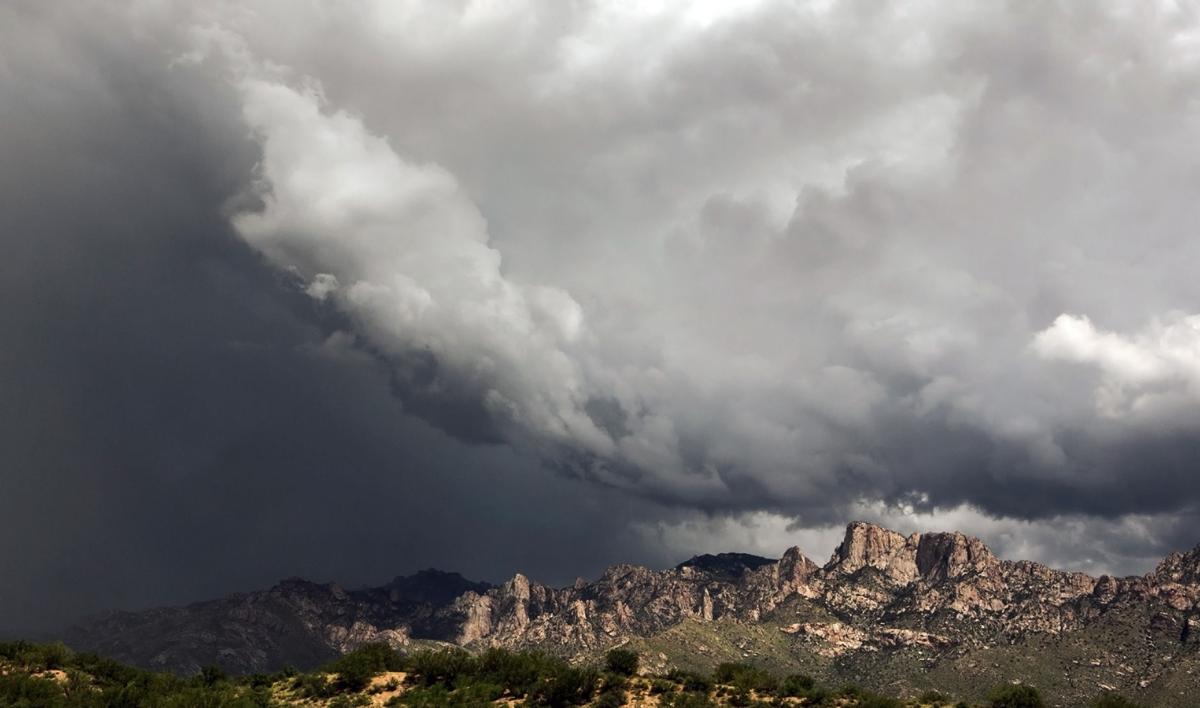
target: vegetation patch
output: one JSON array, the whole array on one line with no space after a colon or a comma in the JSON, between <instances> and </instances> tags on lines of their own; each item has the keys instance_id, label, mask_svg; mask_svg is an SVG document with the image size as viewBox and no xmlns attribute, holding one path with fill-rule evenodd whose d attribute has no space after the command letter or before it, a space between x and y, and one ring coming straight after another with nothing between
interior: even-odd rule
<instances>
[{"instance_id":1,"label":"vegetation patch","mask_svg":"<svg viewBox=\"0 0 1200 708\"><path fill-rule=\"evenodd\" d=\"M310 673L288 671L232 677L215 668L205 668L190 678L140 670L92 654L76 653L61 644L0 643L0 706L15 708L233 708L398 706L416 708L499 706L528 706L541 708L650 706L668 708L803 706L838 708L1041 708L1046 705L1035 687L1024 684L1002 684L993 689L985 703L968 704L934 690L906 698L881 695L853 685L830 688L806 674L779 675L750 663L722 662L707 674L676 669L659 675L638 674L642 658L628 647L610 650L599 665L574 664L543 652L490 649L476 655L456 648L399 653L385 644L368 644ZM1110 691L1094 698L1093 708L1140 708L1134 703Z\"/></svg>"}]
</instances>

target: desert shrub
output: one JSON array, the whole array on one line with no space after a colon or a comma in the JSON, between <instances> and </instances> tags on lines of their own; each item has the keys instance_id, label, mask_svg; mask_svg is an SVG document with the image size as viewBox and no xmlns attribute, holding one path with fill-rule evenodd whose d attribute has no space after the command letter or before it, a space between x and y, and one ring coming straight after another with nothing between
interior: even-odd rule
<instances>
[{"instance_id":1,"label":"desert shrub","mask_svg":"<svg viewBox=\"0 0 1200 708\"><path fill-rule=\"evenodd\" d=\"M648 690L651 695L660 695L666 693L673 693L676 684L671 681L664 679L652 679L649 683Z\"/></svg>"},{"instance_id":2,"label":"desert shrub","mask_svg":"<svg viewBox=\"0 0 1200 708\"><path fill-rule=\"evenodd\" d=\"M753 702L752 697L747 688L739 687L729 697L728 702L730 706L743 707L750 706Z\"/></svg>"},{"instance_id":3,"label":"desert shrub","mask_svg":"<svg viewBox=\"0 0 1200 708\"><path fill-rule=\"evenodd\" d=\"M325 698L332 694L333 690L325 676L318 674L301 674L293 678L292 683L293 690L302 698L312 698L316 699Z\"/></svg>"},{"instance_id":4,"label":"desert shrub","mask_svg":"<svg viewBox=\"0 0 1200 708\"><path fill-rule=\"evenodd\" d=\"M400 670L404 665L404 659L393 649L387 643L368 643L324 665L323 670L337 675L333 682L332 688L333 692L356 692L366 688L374 676L385 671Z\"/></svg>"},{"instance_id":5,"label":"desert shrub","mask_svg":"<svg viewBox=\"0 0 1200 708\"><path fill-rule=\"evenodd\" d=\"M857 703L857 708L903 708L903 702L895 698L889 697L867 692L863 692L858 698Z\"/></svg>"},{"instance_id":6,"label":"desert shrub","mask_svg":"<svg viewBox=\"0 0 1200 708\"><path fill-rule=\"evenodd\" d=\"M65 701L63 692L55 681L31 676L27 674L15 672L0 676L0 705L16 708L37 708L61 706Z\"/></svg>"},{"instance_id":7,"label":"desert shrub","mask_svg":"<svg viewBox=\"0 0 1200 708\"><path fill-rule=\"evenodd\" d=\"M927 690L919 695L917 699L919 703L938 706L951 702L949 697L935 690Z\"/></svg>"},{"instance_id":8,"label":"desert shrub","mask_svg":"<svg viewBox=\"0 0 1200 708\"><path fill-rule=\"evenodd\" d=\"M712 683L709 678L696 673L673 668L666 676L667 679L679 683L682 687L684 691L707 693L712 687Z\"/></svg>"},{"instance_id":9,"label":"desert shrub","mask_svg":"<svg viewBox=\"0 0 1200 708\"><path fill-rule=\"evenodd\" d=\"M127 685L138 680L143 672L137 669L120 663L106 657L102 657L93 653L81 653L74 656L72 663L75 668L92 676L98 684L104 686Z\"/></svg>"},{"instance_id":10,"label":"desert shrub","mask_svg":"<svg viewBox=\"0 0 1200 708\"><path fill-rule=\"evenodd\" d=\"M0 658L27 670L36 671L65 668L69 665L74 656L73 652L61 642L56 642L44 644L36 644L21 640L10 642L0 642Z\"/></svg>"},{"instance_id":11,"label":"desert shrub","mask_svg":"<svg viewBox=\"0 0 1200 708\"><path fill-rule=\"evenodd\" d=\"M778 679L768 672L753 666L739 663L725 662L718 665L714 671L713 678L715 683L727 684L732 685L736 688L748 691L752 690L766 692L774 692L778 686Z\"/></svg>"},{"instance_id":12,"label":"desert shrub","mask_svg":"<svg viewBox=\"0 0 1200 708\"><path fill-rule=\"evenodd\" d=\"M373 676L377 673L368 662L356 659L341 664L334 679L331 684L332 690L336 693L356 692L361 691L368 687Z\"/></svg>"},{"instance_id":13,"label":"desert shrub","mask_svg":"<svg viewBox=\"0 0 1200 708\"><path fill-rule=\"evenodd\" d=\"M581 705L588 703L596 691L600 676L594 669L571 667L564 665L540 680L528 694L527 704L535 706L545 706L549 708L558 708L562 706Z\"/></svg>"},{"instance_id":14,"label":"desert shrub","mask_svg":"<svg viewBox=\"0 0 1200 708\"><path fill-rule=\"evenodd\" d=\"M501 698L505 692L504 688L498 684L483 682L478 682L458 689L454 694L455 698L467 706L489 704Z\"/></svg>"},{"instance_id":15,"label":"desert shrub","mask_svg":"<svg viewBox=\"0 0 1200 708\"><path fill-rule=\"evenodd\" d=\"M715 708L716 704L711 701L706 695L702 695L694 692L683 692L665 695L660 704L663 708Z\"/></svg>"},{"instance_id":16,"label":"desert shrub","mask_svg":"<svg viewBox=\"0 0 1200 708\"><path fill-rule=\"evenodd\" d=\"M607 672L601 676L600 690L603 692L612 691L623 691L628 688L630 681L628 677L624 675Z\"/></svg>"},{"instance_id":17,"label":"desert shrub","mask_svg":"<svg viewBox=\"0 0 1200 708\"><path fill-rule=\"evenodd\" d=\"M257 708L268 705L266 695L241 691L227 683L214 686L190 685L165 693L159 693L153 690L135 704L139 706L152 706L156 708Z\"/></svg>"},{"instance_id":18,"label":"desert shrub","mask_svg":"<svg viewBox=\"0 0 1200 708\"><path fill-rule=\"evenodd\" d=\"M348 696L343 695L336 697L328 703L328 708L358 708L364 706L370 706L371 700L365 696L361 695Z\"/></svg>"},{"instance_id":19,"label":"desert shrub","mask_svg":"<svg viewBox=\"0 0 1200 708\"><path fill-rule=\"evenodd\" d=\"M804 697L806 699L805 706L818 706L829 705L834 701L834 697L828 689L816 685L814 688L810 689Z\"/></svg>"},{"instance_id":20,"label":"desert shrub","mask_svg":"<svg viewBox=\"0 0 1200 708\"><path fill-rule=\"evenodd\" d=\"M605 656L605 667L607 671L626 676L631 676L637 673L639 665L639 655L634 651L621 648L615 648L608 651Z\"/></svg>"},{"instance_id":21,"label":"desert shrub","mask_svg":"<svg viewBox=\"0 0 1200 708\"><path fill-rule=\"evenodd\" d=\"M627 696L624 689L604 689L592 704L593 708L621 708L625 704Z\"/></svg>"},{"instance_id":22,"label":"desert shrub","mask_svg":"<svg viewBox=\"0 0 1200 708\"><path fill-rule=\"evenodd\" d=\"M544 678L569 667L565 661L541 652L512 652L502 649L493 648L487 651L478 658L476 671L478 678L494 683L516 696L525 696L535 689Z\"/></svg>"},{"instance_id":23,"label":"desert shrub","mask_svg":"<svg viewBox=\"0 0 1200 708\"><path fill-rule=\"evenodd\" d=\"M788 697L804 697L815 685L815 681L811 676L800 674L793 674L786 677L780 684L778 692L781 696Z\"/></svg>"},{"instance_id":24,"label":"desert shrub","mask_svg":"<svg viewBox=\"0 0 1200 708\"><path fill-rule=\"evenodd\" d=\"M471 676L476 670L476 660L466 651L459 649L448 649L444 650L418 652L409 656L405 662L405 668L418 679L422 685L429 686L440 683L450 686L461 676Z\"/></svg>"},{"instance_id":25,"label":"desert shrub","mask_svg":"<svg viewBox=\"0 0 1200 708\"><path fill-rule=\"evenodd\" d=\"M1045 704L1038 691L1031 686L1018 684L995 687L988 695L990 708L1045 708Z\"/></svg>"},{"instance_id":26,"label":"desert shrub","mask_svg":"<svg viewBox=\"0 0 1200 708\"><path fill-rule=\"evenodd\" d=\"M1136 703L1119 694L1112 692L1104 692L1090 703L1092 708L1142 708L1141 704Z\"/></svg>"},{"instance_id":27,"label":"desert shrub","mask_svg":"<svg viewBox=\"0 0 1200 708\"><path fill-rule=\"evenodd\" d=\"M430 686L420 686L412 688L400 695L389 700L385 706L410 706L414 708L444 708L453 705L449 690L443 685L432 685Z\"/></svg>"}]
</instances>

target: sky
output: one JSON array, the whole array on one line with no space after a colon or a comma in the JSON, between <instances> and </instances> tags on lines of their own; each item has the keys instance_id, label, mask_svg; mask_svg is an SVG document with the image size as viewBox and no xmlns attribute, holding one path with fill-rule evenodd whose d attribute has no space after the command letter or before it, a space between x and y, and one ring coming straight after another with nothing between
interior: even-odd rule
<instances>
[{"instance_id":1,"label":"sky","mask_svg":"<svg viewBox=\"0 0 1200 708\"><path fill-rule=\"evenodd\" d=\"M52 629L101 610L179 603L260 587L293 575L355 587L432 566L495 582L519 572L558 585L624 561L666 567L699 552L743 551L775 556L794 544L821 563L851 520L866 519L903 531L960 530L980 537L999 554L1097 574L1144 574L1166 553L1200 543L1200 199L1200 4L1193 2L648 2L584 0L327 1L9 0L0 14L0 627Z\"/></svg>"}]
</instances>

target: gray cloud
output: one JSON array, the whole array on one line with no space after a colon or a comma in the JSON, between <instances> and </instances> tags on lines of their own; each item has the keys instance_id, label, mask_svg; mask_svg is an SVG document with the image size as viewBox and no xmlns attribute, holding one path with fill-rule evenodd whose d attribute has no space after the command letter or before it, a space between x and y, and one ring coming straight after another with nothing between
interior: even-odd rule
<instances>
[{"instance_id":1,"label":"gray cloud","mask_svg":"<svg viewBox=\"0 0 1200 708\"><path fill-rule=\"evenodd\" d=\"M262 476L252 499L285 527L312 513L327 485L387 489L389 499L442 498L465 519L438 549L487 574L515 564L515 552L452 550L484 523L505 528L499 539L535 538L503 501L538 495L543 522L587 537L576 517L608 529L583 560L547 558L541 572L559 577L620 555L652 561L719 541L773 549L788 535L827 545L829 529L855 515L976 531L1004 552L1119 571L1142 570L1155 554L1196 541L1200 327L1196 323L1196 180L1197 16L1168 4L869 5L572 3L365 3L304 6L265 0L251 4L146 2L115 11L87 3L9 7L0 66L5 167L5 332L20 332L0 369L26 409L12 413L12 469L29 469L24 510L46 511L66 488L92 481L64 503L98 529L104 504L163 504L191 483L204 485L181 547L215 532L278 540L251 509L218 513L220 494L251 468ZM420 524L355 513L349 502L318 529L327 549L356 538L344 524L394 540ZM169 524L158 513L114 522L110 540ZM52 584L52 562L27 560L14 576ZM354 576L366 552L343 564L313 563L316 572ZM479 485L508 490L487 510L470 501ZM289 478L299 487L281 507L267 502ZM229 583L260 579L232 560ZM45 435L81 442L48 450ZM312 563L299 551L277 565Z\"/></svg>"}]
</instances>

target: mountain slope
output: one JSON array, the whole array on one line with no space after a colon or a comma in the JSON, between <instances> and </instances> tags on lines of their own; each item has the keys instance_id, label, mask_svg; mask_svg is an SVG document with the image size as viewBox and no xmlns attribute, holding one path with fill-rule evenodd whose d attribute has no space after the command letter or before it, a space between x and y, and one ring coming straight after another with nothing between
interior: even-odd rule
<instances>
[{"instance_id":1,"label":"mountain slope","mask_svg":"<svg viewBox=\"0 0 1200 708\"><path fill-rule=\"evenodd\" d=\"M801 669L830 682L851 681L897 693L928 687L951 688L968 696L980 686L1014 678L1041 685L1057 701L1081 700L1105 685L1154 700L1155 705L1182 705L1179 693L1200 690L1200 549L1168 556L1154 572L1141 577L1113 578L1058 571L1033 562L999 560L981 541L957 533L901 534L870 524L854 522L826 565L818 566L793 547L777 561L739 554L700 556L661 572L630 565L613 566L594 582L553 589L518 575L499 586L472 584L458 576L430 571L374 589L350 592L293 579L268 590L180 608L112 614L71 631L70 643L144 666L188 672L210 662L234 671L262 671L289 664L305 667L368 641L386 641L399 648L424 640L474 647L542 648L568 657L589 658L616 644L633 643L651 672L675 666L703 669L726 660L750 661L783 672Z\"/></svg>"}]
</instances>

